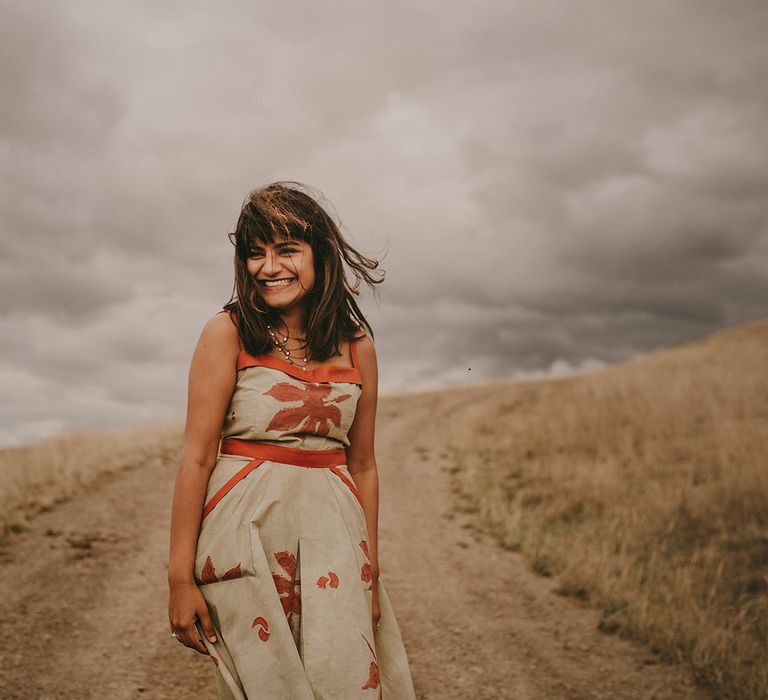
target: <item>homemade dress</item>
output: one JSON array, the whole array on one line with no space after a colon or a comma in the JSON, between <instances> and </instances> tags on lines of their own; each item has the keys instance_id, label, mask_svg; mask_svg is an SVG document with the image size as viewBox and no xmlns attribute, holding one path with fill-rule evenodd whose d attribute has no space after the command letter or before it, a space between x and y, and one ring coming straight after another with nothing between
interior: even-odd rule
<instances>
[{"instance_id":1,"label":"homemade dress","mask_svg":"<svg viewBox=\"0 0 768 700\"><path fill-rule=\"evenodd\" d=\"M366 522L355 484L345 464L345 450L362 384L354 341L350 345L353 367L327 366L305 371L271 355L251 356L243 350L239 354L237 381L224 422L218 460L209 480L197 549L195 575L211 614L217 640L212 644L200 634L216 666L219 697L258 700L343 700L361 698L392 700L415 699L408 662L396 619L380 578L378 582L379 628L372 629L372 583Z\"/></svg>"}]
</instances>

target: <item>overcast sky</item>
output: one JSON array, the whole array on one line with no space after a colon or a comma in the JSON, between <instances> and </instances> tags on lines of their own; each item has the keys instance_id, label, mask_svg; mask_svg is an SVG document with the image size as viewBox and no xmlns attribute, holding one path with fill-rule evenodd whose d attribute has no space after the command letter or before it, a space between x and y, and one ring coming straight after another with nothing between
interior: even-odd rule
<instances>
[{"instance_id":1,"label":"overcast sky","mask_svg":"<svg viewBox=\"0 0 768 700\"><path fill-rule=\"evenodd\" d=\"M600 366L765 314L768 297L768 5L762 0L451 2L285 1L0 1L0 179L0 358L0 444L18 444L77 428L136 424L183 413L189 359L202 326L230 297L233 251L227 239L247 191L280 178L304 181L325 193L352 244L381 261L388 275L377 302L368 294L362 303L376 334L382 391Z\"/></svg>"}]
</instances>

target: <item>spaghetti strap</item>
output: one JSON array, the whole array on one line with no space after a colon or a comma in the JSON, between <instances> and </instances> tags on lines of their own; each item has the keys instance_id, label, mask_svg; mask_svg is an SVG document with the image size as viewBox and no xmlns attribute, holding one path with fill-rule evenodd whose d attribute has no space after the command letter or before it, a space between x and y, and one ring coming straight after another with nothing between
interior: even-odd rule
<instances>
[{"instance_id":1,"label":"spaghetti strap","mask_svg":"<svg viewBox=\"0 0 768 700\"><path fill-rule=\"evenodd\" d=\"M352 365L353 368L358 368L357 345L357 339L353 339L350 343L350 349Z\"/></svg>"}]
</instances>

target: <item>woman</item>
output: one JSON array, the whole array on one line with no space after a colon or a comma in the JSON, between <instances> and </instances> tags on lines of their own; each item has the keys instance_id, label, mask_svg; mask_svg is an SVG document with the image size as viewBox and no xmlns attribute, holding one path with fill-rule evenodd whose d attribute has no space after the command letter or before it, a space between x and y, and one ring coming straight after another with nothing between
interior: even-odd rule
<instances>
[{"instance_id":1,"label":"woman","mask_svg":"<svg viewBox=\"0 0 768 700\"><path fill-rule=\"evenodd\" d=\"M174 638L214 660L220 697L292 700L371 698L415 699L408 663L398 626L379 576L377 539L378 479L374 450L374 426L377 397L377 365L372 331L354 299L361 281L375 285L378 262L362 256L346 242L332 219L298 182L276 182L255 191L245 201L232 239L235 246L235 290L229 303L204 327L190 366L187 423L173 499L169 567L169 615ZM354 286L348 285L344 262L356 278Z\"/></svg>"}]
</instances>

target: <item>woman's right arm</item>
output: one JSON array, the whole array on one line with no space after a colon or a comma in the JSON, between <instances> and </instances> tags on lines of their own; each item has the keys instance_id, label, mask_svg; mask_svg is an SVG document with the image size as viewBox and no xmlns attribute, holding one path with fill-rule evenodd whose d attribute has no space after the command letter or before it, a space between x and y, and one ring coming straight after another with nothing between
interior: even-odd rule
<instances>
[{"instance_id":1,"label":"woman's right arm","mask_svg":"<svg viewBox=\"0 0 768 700\"><path fill-rule=\"evenodd\" d=\"M237 331L228 314L220 313L208 321L202 332L192 359L189 373L187 413L183 447L175 483L171 517L169 565L168 569L169 597L169 616L172 629L183 644L202 653L207 653L195 630L195 619L199 620L203 631L210 641L215 641L214 632L203 596L193 579L197 542L208 479L217 459L219 442L223 420L235 385L237 371L236 366L239 345Z\"/></svg>"}]
</instances>

